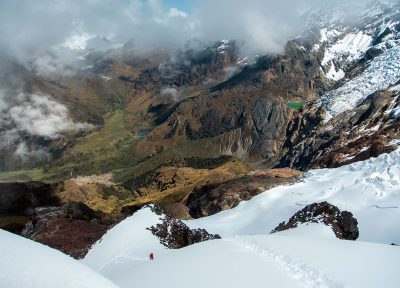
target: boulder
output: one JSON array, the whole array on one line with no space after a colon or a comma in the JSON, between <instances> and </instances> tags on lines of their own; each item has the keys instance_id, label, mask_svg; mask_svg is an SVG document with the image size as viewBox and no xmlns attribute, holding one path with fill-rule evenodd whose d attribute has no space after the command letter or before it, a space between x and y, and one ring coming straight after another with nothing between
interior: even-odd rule
<instances>
[{"instance_id":1,"label":"boulder","mask_svg":"<svg viewBox=\"0 0 400 288\"><path fill-rule=\"evenodd\" d=\"M359 236L358 224L357 219L354 218L352 213L347 211L341 211L335 206L326 202L314 203L305 207L301 210L297 212L286 222L280 223L271 233L282 231L295 228L304 223L322 223L331 227L337 238L348 240L356 240Z\"/></svg>"},{"instance_id":2,"label":"boulder","mask_svg":"<svg viewBox=\"0 0 400 288\"><path fill-rule=\"evenodd\" d=\"M153 226L148 228L152 233L160 239L160 243L166 247L172 249L177 249L181 248L197 243L209 240L222 238L217 234L212 234L208 233L205 229L191 229L180 220L175 219L165 215L163 209L156 205L151 205L152 209L155 213L165 216L159 220L162 222Z\"/></svg>"}]
</instances>

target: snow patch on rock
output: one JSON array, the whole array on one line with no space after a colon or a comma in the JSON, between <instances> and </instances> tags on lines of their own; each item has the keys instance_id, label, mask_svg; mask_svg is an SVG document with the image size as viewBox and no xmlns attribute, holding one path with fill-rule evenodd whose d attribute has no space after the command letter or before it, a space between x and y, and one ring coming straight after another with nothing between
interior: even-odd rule
<instances>
[{"instance_id":1,"label":"snow patch on rock","mask_svg":"<svg viewBox=\"0 0 400 288\"><path fill-rule=\"evenodd\" d=\"M350 80L336 90L330 91L321 96L320 100L316 103L321 104L327 111L326 121L329 121L333 117L343 112L354 108L359 104L368 96L379 90L385 89L391 85L395 84L400 78L400 47L395 47L385 51L379 56L373 59L365 70L361 74Z\"/></svg>"}]
</instances>

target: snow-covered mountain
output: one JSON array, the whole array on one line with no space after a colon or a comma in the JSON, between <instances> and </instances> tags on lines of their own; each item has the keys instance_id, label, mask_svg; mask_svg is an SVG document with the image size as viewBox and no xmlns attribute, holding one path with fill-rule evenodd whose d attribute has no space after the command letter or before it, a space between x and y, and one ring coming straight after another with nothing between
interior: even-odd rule
<instances>
[{"instance_id":1,"label":"snow-covered mountain","mask_svg":"<svg viewBox=\"0 0 400 288\"><path fill-rule=\"evenodd\" d=\"M213 233L217 233L222 236L222 240L211 240L179 250L169 250L160 244L159 240L146 229L160 221L158 216L148 208L141 210L109 231L92 249L83 262L112 280L121 287L129 287L133 281L142 287L156 287L162 285L170 287L185 287L189 284L194 287L202 287L207 283L213 287L241 287L250 281L253 287L277 286L282 287L379 287L381 283L385 283L385 287L396 287L400 277L397 272L395 263L400 255L399 247L391 245L400 243L400 196L399 192L400 184L400 148L394 152L376 158L335 169L310 170L301 182L288 186L281 186L265 192L233 209L208 217L186 221L187 225L193 228L204 228ZM336 239L331 229L322 223L304 224L295 229L268 235L270 231L280 223L308 204L322 201L326 201L353 213L358 222L361 237L355 242ZM150 252L154 252L157 259L150 263L147 257ZM204 275L205 279L199 280L199 270Z\"/></svg>"},{"instance_id":2,"label":"snow-covered mountain","mask_svg":"<svg viewBox=\"0 0 400 288\"><path fill-rule=\"evenodd\" d=\"M5 287L27 287L24 283L30 283L31 287L117 287L84 266L84 264L108 278L121 288L131 287L132 283L141 287L158 287L162 285L169 287L202 287L206 284L212 287L242 287L251 283L252 287L278 286L283 287L379 287L383 282L386 287L397 287L400 277L397 272L397 260L400 256L400 247L388 244L400 242L400 209L400 177L400 148L394 152L376 158L335 169L311 170L300 183L274 188L230 210L212 216L186 222L187 226L205 228L222 236L222 240L211 240L177 250L165 248L148 228L160 222L160 217L149 208L144 208L110 230L90 251L81 264L48 248L5 232L1 232L2 245L1 250L2 267L0 278ZM359 222L360 238L356 242L336 239L331 229L322 223L304 224L294 229L273 234L268 234L277 224L288 219L292 214L308 204L321 201L327 201L353 213ZM147 255L151 252L155 253L155 261L149 261ZM22 271L17 267L26 267Z\"/></svg>"},{"instance_id":3,"label":"snow-covered mountain","mask_svg":"<svg viewBox=\"0 0 400 288\"><path fill-rule=\"evenodd\" d=\"M321 55L321 69L329 80L336 82L335 89L322 95L318 102L326 108L328 113L326 120L347 110L353 109L368 96L377 91L385 89L389 86L395 84L400 78L400 60L399 56L400 26L400 4L393 1L386 3L378 1L370 3L367 9L353 15L357 20L350 20L345 17L340 18L334 17L318 24L320 36L320 40L312 49Z\"/></svg>"},{"instance_id":4,"label":"snow-covered mountain","mask_svg":"<svg viewBox=\"0 0 400 288\"><path fill-rule=\"evenodd\" d=\"M398 287L400 280L397 264L400 257L400 5L395 1L374 1L365 10L352 12L352 20L343 14L320 12L312 15L306 33L288 42L283 56L258 56L255 64L239 56L239 44L232 40L221 40L201 51L186 51L174 56L158 52L145 59L131 54L129 44L120 50L126 53L116 59L113 48L118 47L105 38L86 36L70 38L65 47L93 61L79 81L66 80L64 86L44 81L42 85L58 96L73 81L74 93L89 97L84 101L98 121L98 130L64 142L53 144L59 161L45 167L43 174L33 171L46 179L72 177L73 173L109 172L106 182L95 181L103 175L87 176L81 185L62 182L48 188L49 197L62 195L62 201L81 201L88 205L77 211L64 206L63 214L51 206L41 219L35 197L27 207L20 208L21 212L36 210L28 223L35 240L58 235L62 223L81 223L74 231L91 240L82 253L90 249L85 258L78 262L52 249L0 230L0 287L139 287L372 287ZM278 182L271 176L245 165L245 161L272 167L296 168L304 171L286 181ZM144 206L152 201L164 204L186 220L175 220L166 212L157 211L158 206ZM337 226L350 225L353 241L338 239ZM179 234L185 245L170 247L165 240L174 233ZM248 182L266 176L268 185L254 188ZM190 213L191 205L201 205L213 208L194 215ZM89 233L102 219L108 224L90 238ZM101 94L104 104L91 107ZM316 211L321 203L333 211ZM85 113L76 109L77 115L86 123ZM193 241L194 230L205 236ZM220 163L220 157L238 156ZM156 255L153 262L148 257L152 251ZM45 232L37 233L41 226L48 228ZM81 107L75 101L71 107ZM275 187L260 194L267 187ZM306 170L315 167L329 168ZM19 174L9 174L16 179Z\"/></svg>"}]
</instances>

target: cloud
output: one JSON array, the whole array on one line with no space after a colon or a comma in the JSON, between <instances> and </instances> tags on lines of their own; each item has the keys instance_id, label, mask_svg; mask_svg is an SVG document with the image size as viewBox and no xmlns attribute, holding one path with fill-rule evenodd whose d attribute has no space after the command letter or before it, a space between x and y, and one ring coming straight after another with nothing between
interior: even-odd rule
<instances>
[{"instance_id":1,"label":"cloud","mask_svg":"<svg viewBox=\"0 0 400 288\"><path fill-rule=\"evenodd\" d=\"M167 14L167 17L170 18L178 17L187 18L189 16L186 12L179 10L176 8L170 8Z\"/></svg>"},{"instance_id":2,"label":"cloud","mask_svg":"<svg viewBox=\"0 0 400 288\"><path fill-rule=\"evenodd\" d=\"M160 93L164 96L168 96L170 99L171 100L175 102L178 101L179 97L180 97L180 93L176 88L170 87L165 87L167 88L163 88Z\"/></svg>"},{"instance_id":3,"label":"cloud","mask_svg":"<svg viewBox=\"0 0 400 288\"><path fill-rule=\"evenodd\" d=\"M224 68L225 75L225 79L229 79L230 78L239 72L240 72L240 68L236 66L229 66Z\"/></svg>"},{"instance_id":4,"label":"cloud","mask_svg":"<svg viewBox=\"0 0 400 288\"><path fill-rule=\"evenodd\" d=\"M34 136L36 136L53 139L59 138L63 133L70 132L77 132L89 130L93 128L93 125L85 123L75 122L71 120L68 114L68 109L63 105L54 101L47 96L42 94L33 94L28 96L24 95L19 95L18 98L25 98L24 102L14 106L9 109L3 115L0 124L6 124L12 127L13 130Z\"/></svg>"},{"instance_id":5,"label":"cloud","mask_svg":"<svg viewBox=\"0 0 400 288\"><path fill-rule=\"evenodd\" d=\"M52 158L47 148L40 144L42 138L46 142L59 138L66 133L76 133L90 130L95 127L91 124L73 121L68 112L67 107L53 100L48 96L40 93L28 94L19 91L16 95L10 95L9 91L0 90L0 152L8 151L9 155L14 155L14 159L22 161L22 163L43 163Z\"/></svg>"},{"instance_id":6,"label":"cloud","mask_svg":"<svg viewBox=\"0 0 400 288\"><path fill-rule=\"evenodd\" d=\"M248 51L263 53L277 53L281 52L287 40L299 33L305 24L302 15L311 9L334 4L336 8L344 5L342 0L230 0L207 0L197 1L197 6L191 11L183 11L175 7L166 7L164 1L158 0L46 0L1 0L0 5L0 28L2 32L0 39L0 46L2 53L6 52L21 60L35 59L52 49L66 43L68 47L76 46L85 47L84 42L91 36L105 37L121 44L133 38L137 49L144 50L155 47L168 49L184 47L189 42L194 41L205 42L226 39L243 40ZM349 0L353 3L362 3L367 2L362 0Z\"/></svg>"},{"instance_id":7,"label":"cloud","mask_svg":"<svg viewBox=\"0 0 400 288\"><path fill-rule=\"evenodd\" d=\"M20 159L23 163L30 163L33 161L40 163L42 163L46 162L51 159L51 156L47 149L45 148L34 149L32 150L27 146L26 142L20 142L17 146L16 151L15 149L14 155L15 157Z\"/></svg>"}]
</instances>

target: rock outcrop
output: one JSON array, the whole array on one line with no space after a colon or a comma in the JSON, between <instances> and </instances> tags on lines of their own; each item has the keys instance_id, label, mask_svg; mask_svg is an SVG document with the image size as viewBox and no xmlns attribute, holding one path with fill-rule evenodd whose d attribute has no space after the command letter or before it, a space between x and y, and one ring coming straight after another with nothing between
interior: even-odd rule
<instances>
[{"instance_id":1,"label":"rock outcrop","mask_svg":"<svg viewBox=\"0 0 400 288\"><path fill-rule=\"evenodd\" d=\"M205 185L197 186L189 196L186 203L189 209L190 215L194 218L198 218L215 214L221 211L228 210L237 206L242 201L246 201L263 192L276 186L290 183L296 180L301 175L298 171L290 169L271 169L273 170L257 171L253 171L244 176L222 182L217 180L208 182Z\"/></svg>"},{"instance_id":2,"label":"rock outcrop","mask_svg":"<svg viewBox=\"0 0 400 288\"><path fill-rule=\"evenodd\" d=\"M55 205L59 204L58 196L56 196L52 185L47 184L40 182L16 182L12 183L0 183L0 215L21 215L30 216L34 208L42 206Z\"/></svg>"},{"instance_id":3,"label":"rock outcrop","mask_svg":"<svg viewBox=\"0 0 400 288\"><path fill-rule=\"evenodd\" d=\"M164 217L160 218L161 223L157 224L154 226L148 228L152 233L160 239L160 243L166 247L172 249L178 249L190 245L209 240L218 239L222 238L217 234L212 234L208 233L205 229L191 229L180 220L174 219L169 216L165 215L163 211L160 207L156 206L151 206L152 210L156 213Z\"/></svg>"},{"instance_id":4,"label":"rock outcrop","mask_svg":"<svg viewBox=\"0 0 400 288\"><path fill-rule=\"evenodd\" d=\"M356 240L359 236L358 224L357 219L354 218L352 213L347 211L340 211L337 207L326 202L319 203L314 203L305 207L301 210L297 212L286 222L280 223L271 233L292 229L306 223L322 223L331 227L337 238L348 240Z\"/></svg>"},{"instance_id":5,"label":"rock outcrop","mask_svg":"<svg viewBox=\"0 0 400 288\"><path fill-rule=\"evenodd\" d=\"M60 205L60 202L57 196L54 192L54 185L47 184L40 182L15 182L13 183L0 183L0 228L18 234L22 231L28 219L34 212L35 208L43 206L53 206Z\"/></svg>"},{"instance_id":6,"label":"rock outcrop","mask_svg":"<svg viewBox=\"0 0 400 288\"><path fill-rule=\"evenodd\" d=\"M282 150L282 156L277 167L290 167L302 170L313 168L331 168L363 160L393 151L396 147L391 145L391 141L398 138L400 131L400 120L394 113L396 107L400 105L399 93L386 90L372 94L361 103L353 110L345 112L335 117L328 122L324 122L324 112L320 109L310 106L299 112L293 119L288 126L286 134L286 140Z\"/></svg>"},{"instance_id":7,"label":"rock outcrop","mask_svg":"<svg viewBox=\"0 0 400 288\"><path fill-rule=\"evenodd\" d=\"M59 250L78 259L83 258L94 243L101 238L112 225L122 220L124 216L119 214L109 215L99 212L95 212L82 203L71 202L59 207L42 207L34 209L34 213L22 232L22 235L26 237Z\"/></svg>"}]
</instances>

